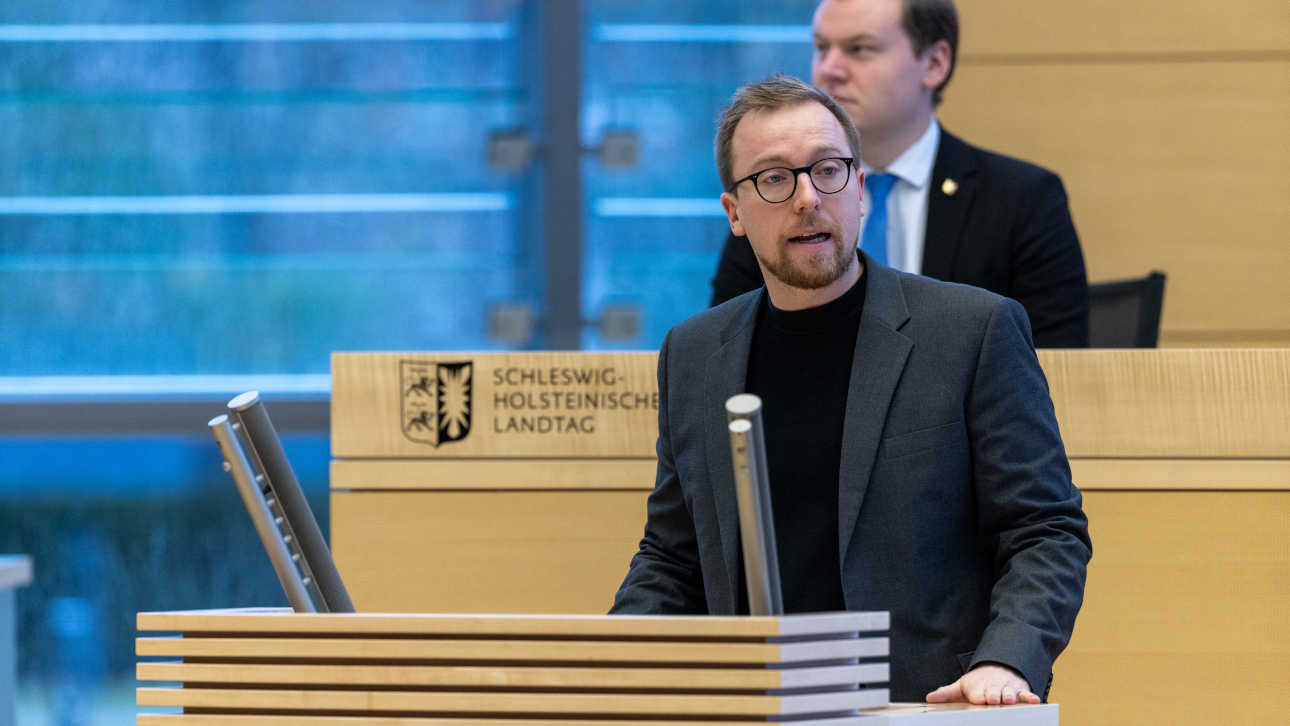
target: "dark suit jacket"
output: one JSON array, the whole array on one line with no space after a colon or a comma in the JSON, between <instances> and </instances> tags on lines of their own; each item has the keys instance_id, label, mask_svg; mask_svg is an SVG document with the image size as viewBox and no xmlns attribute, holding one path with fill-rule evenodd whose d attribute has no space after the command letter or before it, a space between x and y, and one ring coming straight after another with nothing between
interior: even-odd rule
<instances>
[{"instance_id":1,"label":"dark suit jacket","mask_svg":"<svg viewBox=\"0 0 1290 726\"><path fill-rule=\"evenodd\" d=\"M1088 290L1084 261L1060 177L1040 167L975 147L942 130L930 184L922 274L933 278L977 286L1019 301L1028 313L1036 346L1048 348L1088 347ZM728 236L712 284L714 305L763 285L763 277L746 238ZM946 179L953 179L958 188L952 196L942 189Z\"/></svg>"},{"instance_id":2,"label":"dark suit jacket","mask_svg":"<svg viewBox=\"0 0 1290 726\"><path fill-rule=\"evenodd\" d=\"M839 482L839 522L821 522L821 526L838 526L842 585L847 609L891 611L891 691L894 700L921 700L929 690L952 682L976 663L995 662L1015 667L1041 696L1048 692L1052 663L1069 639L1082 596L1091 547L1079 492L1073 485L1045 379L1030 342L1025 315L1017 303L976 288L943 283L878 266L866 260L868 279L847 397ZM614 602L613 613L735 613L744 584L725 400L743 391L757 310L763 291L758 290L696 315L672 329L662 345L658 368L660 399L657 481L649 500L644 535Z\"/></svg>"}]
</instances>

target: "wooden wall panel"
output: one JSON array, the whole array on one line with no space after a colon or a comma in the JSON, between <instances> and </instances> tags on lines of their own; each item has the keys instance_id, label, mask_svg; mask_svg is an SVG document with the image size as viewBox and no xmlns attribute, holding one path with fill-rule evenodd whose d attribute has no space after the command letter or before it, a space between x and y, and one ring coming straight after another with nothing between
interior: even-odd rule
<instances>
[{"instance_id":1,"label":"wooden wall panel","mask_svg":"<svg viewBox=\"0 0 1290 726\"><path fill-rule=\"evenodd\" d=\"M1039 352L1039 358L1048 378L1068 454L1073 457L1282 457L1290 455L1290 350L1223 350L1190 351L1100 350ZM620 488L638 476L640 485L648 486L657 428L655 410L636 410L600 421L598 433L585 435L558 434L510 436L475 430L461 441L435 446L410 440L401 433L398 395L399 361L410 354L336 354L332 416L334 465L343 475L334 485L338 488L416 488L410 478L425 473L435 488L530 488L539 481L555 487ZM656 395L655 353L619 354L614 368L633 383L633 395ZM460 354L456 358L474 363L481 378L494 368L520 366L545 357L541 354ZM495 415L487 386L482 385L473 413L477 423ZM596 451L608 458L582 470L557 460L591 456ZM532 464L531 483L514 482L531 464L505 464L502 459L533 459L537 456L551 461ZM477 468L469 464L471 455L491 460Z\"/></svg>"},{"instance_id":2,"label":"wooden wall panel","mask_svg":"<svg viewBox=\"0 0 1290 726\"><path fill-rule=\"evenodd\" d=\"M1282 0L1239 0L1223 3L1165 0L1085 0L1081 2L1017 2L1013 0L972 0L959 3L963 53L969 63L979 54L1071 54L1165 52L1229 53L1234 52L1287 52L1290 48L1290 7Z\"/></svg>"},{"instance_id":3,"label":"wooden wall panel","mask_svg":"<svg viewBox=\"0 0 1290 726\"><path fill-rule=\"evenodd\" d=\"M1290 458L1290 349L1224 350L1135 350L1041 351L1039 355L1047 376L1067 452L1070 457Z\"/></svg>"},{"instance_id":4,"label":"wooden wall panel","mask_svg":"<svg viewBox=\"0 0 1290 726\"><path fill-rule=\"evenodd\" d=\"M1206 725L1228 714L1240 722L1268 723L1279 702L1270 698L1142 698L1138 692L1200 694L1276 691L1290 667L1290 623L1282 612L1290 597L1290 490L1271 492L1085 492L1094 550L1085 601L1070 648L1058 661L1053 697L1071 723L1152 722ZM634 549L644 515L645 491L610 493L333 493L333 534L339 565L361 610L457 612L601 612L607 609Z\"/></svg>"},{"instance_id":5,"label":"wooden wall panel","mask_svg":"<svg viewBox=\"0 0 1290 726\"><path fill-rule=\"evenodd\" d=\"M1283 141L1290 133L1290 59L1263 62L1081 63L966 65L960 68L940 116L946 128L979 144L1039 163L1060 173L1066 183L1092 281L1139 276L1155 268L1168 273L1161 337L1166 344L1266 343L1290 346L1290 204L1290 146Z\"/></svg>"},{"instance_id":6,"label":"wooden wall panel","mask_svg":"<svg viewBox=\"0 0 1290 726\"><path fill-rule=\"evenodd\" d=\"M1073 482L1083 491L1132 490L1183 491L1262 490L1290 491L1290 458L1275 459L1185 458L1070 458Z\"/></svg>"},{"instance_id":7,"label":"wooden wall panel","mask_svg":"<svg viewBox=\"0 0 1290 726\"><path fill-rule=\"evenodd\" d=\"M655 352L619 353L542 352L508 353L401 353L332 354L332 452L334 457L581 457L594 458L653 457L658 411ZM453 410L463 417L439 435L436 408L448 406L445 395L458 400ZM460 377L450 386L441 377ZM468 364L468 370L443 367Z\"/></svg>"},{"instance_id":8,"label":"wooden wall panel","mask_svg":"<svg viewBox=\"0 0 1290 726\"><path fill-rule=\"evenodd\" d=\"M1083 489L1094 547L1085 601L1070 648L1058 662L1053 698L1069 723L1161 723L1273 722L1280 703L1274 698L1225 698L1221 694L1277 694L1290 668L1290 623L1282 611L1290 598L1290 368L1290 349L1242 350L1042 351L1038 355L1048 377L1076 482ZM333 550L356 603L364 611L599 613L608 609L642 532L653 467L650 459L445 458L443 448L427 447L420 458L364 458L335 460L331 513ZM655 433L639 425L623 442L643 452ZM373 393L348 389L354 378L337 377L338 395L360 401ZM622 365L653 371L653 354L643 354ZM364 417L332 417L340 427L368 425ZM505 359L477 357L484 368Z\"/></svg>"},{"instance_id":9,"label":"wooden wall panel","mask_svg":"<svg viewBox=\"0 0 1290 726\"><path fill-rule=\"evenodd\" d=\"M336 562L359 612L604 613L609 608L644 528L646 490L615 492L333 492L331 496L331 541Z\"/></svg>"},{"instance_id":10,"label":"wooden wall panel","mask_svg":"<svg viewBox=\"0 0 1290 726\"><path fill-rule=\"evenodd\" d=\"M1057 662L1052 700L1061 704L1064 723L1152 723L1193 724L1278 722L1284 705L1272 694L1283 693L1290 666L1290 622L1284 612L1290 593L1290 491L1189 493L1087 492L1084 504L1094 548L1084 604L1069 648ZM1238 693L1265 694L1268 698L1220 697Z\"/></svg>"},{"instance_id":11,"label":"wooden wall panel","mask_svg":"<svg viewBox=\"0 0 1290 726\"><path fill-rule=\"evenodd\" d=\"M549 460L507 459L482 461L450 460L336 460L331 465L331 491L474 491L495 493L509 491L651 490L655 479L655 460ZM1290 459L1178 458L1074 458L1070 460L1074 482L1083 490L1281 490L1290 488Z\"/></svg>"}]
</instances>

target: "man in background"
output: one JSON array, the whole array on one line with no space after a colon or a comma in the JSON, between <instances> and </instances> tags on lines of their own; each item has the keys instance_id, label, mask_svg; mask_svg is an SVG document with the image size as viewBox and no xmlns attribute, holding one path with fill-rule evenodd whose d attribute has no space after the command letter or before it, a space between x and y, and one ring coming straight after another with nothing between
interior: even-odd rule
<instances>
[{"instance_id":1,"label":"man in background","mask_svg":"<svg viewBox=\"0 0 1290 726\"><path fill-rule=\"evenodd\" d=\"M943 130L933 114L954 71L958 42L958 19L953 0L824 0L814 13L812 81L844 107L863 138L862 168L869 179L865 191L866 216L862 224L862 249L880 264L942 280L973 285L1018 300L1027 311L1036 347L1088 347L1088 291L1084 261L1061 181L1055 174L1032 164L974 147ZM713 280L713 306L765 283L746 237L729 235Z\"/></svg>"}]
</instances>

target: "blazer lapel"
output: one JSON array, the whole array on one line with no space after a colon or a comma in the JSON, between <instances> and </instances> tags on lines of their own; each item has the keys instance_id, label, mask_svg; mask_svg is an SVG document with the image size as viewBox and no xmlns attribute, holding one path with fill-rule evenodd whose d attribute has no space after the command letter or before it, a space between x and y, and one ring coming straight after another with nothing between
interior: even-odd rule
<instances>
[{"instance_id":1,"label":"blazer lapel","mask_svg":"<svg viewBox=\"0 0 1290 726\"><path fill-rule=\"evenodd\" d=\"M956 258L963 241L964 222L977 190L976 166L970 146L942 129L929 189L927 221L925 231L922 275L944 280L950 279Z\"/></svg>"},{"instance_id":2,"label":"blazer lapel","mask_svg":"<svg viewBox=\"0 0 1290 726\"><path fill-rule=\"evenodd\" d=\"M742 569L742 552L739 536L738 514L728 424L725 403L731 396L745 392L747 369L757 311L766 292L763 287L760 293L751 296L748 305L721 334L723 343L707 361L705 373L705 391L704 418L707 467L719 528L731 599L729 610L732 614L739 601L738 591Z\"/></svg>"},{"instance_id":3,"label":"blazer lapel","mask_svg":"<svg viewBox=\"0 0 1290 726\"><path fill-rule=\"evenodd\" d=\"M844 424L839 481L839 545L840 561L845 569L848 549L871 476L892 398L914 344L898 330L910 319L899 280L892 270L875 264L865 255L866 268L869 279L853 358Z\"/></svg>"}]
</instances>

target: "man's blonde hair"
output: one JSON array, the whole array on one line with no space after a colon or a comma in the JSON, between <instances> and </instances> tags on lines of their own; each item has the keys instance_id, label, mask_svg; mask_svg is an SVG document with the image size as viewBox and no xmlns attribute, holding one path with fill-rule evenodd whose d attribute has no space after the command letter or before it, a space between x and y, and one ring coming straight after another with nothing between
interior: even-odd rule
<instances>
[{"instance_id":1,"label":"man's blonde hair","mask_svg":"<svg viewBox=\"0 0 1290 726\"><path fill-rule=\"evenodd\" d=\"M715 149L718 171L723 190L733 193L732 144L733 134L740 121L750 112L772 111L812 102L821 104L835 116L845 132L854 162L858 165L860 158L860 140L859 133L846 112L831 97L813 86L793 77L779 74L762 81L749 84L739 89L733 97L731 102L719 115Z\"/></svg>"}]
</instances>

